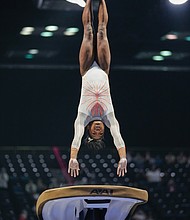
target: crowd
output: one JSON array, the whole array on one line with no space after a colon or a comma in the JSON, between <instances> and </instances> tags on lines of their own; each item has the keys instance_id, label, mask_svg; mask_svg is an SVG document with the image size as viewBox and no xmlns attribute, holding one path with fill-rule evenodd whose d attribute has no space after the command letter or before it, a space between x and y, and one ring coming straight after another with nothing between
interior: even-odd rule
<instances>
[{"instance_id":1,"label":"crowd","mask_svg":"<svg viewBox=\"0 0 190 220\"><path fill-rule=\"evenodd\" d=\"M188 170L190 163L190 154L187 152L174 152L169 152L165 154L158 152L128 152L127 158L128 160L128 173L125 178L130 178L133 182L132 186L142 188L142 186L149 186L149 196L151 193L151 188L155 189L159 187L164 191L171 194L177 192L180 184L176 182L179 174L184 177L188 181L189 176L185 169ZM40 177L35 179L28 178L25 182L24 187L24 191L33 202L33 207L32 209L35 213L35 207L36 201L39 196L44 190L59 187L64 186L56 176L52 176L47 183ZM92 167L91 171L86 167L88 166L86 163L85 167L81 167L80 176L75 180L74 185L97 184L97 175ZM149 207L144 209L140 206L133 215L132 220L155 220L156 217ZM7 190L9 187L10 177L5 167L0 167L0 191ZM28 210L23 207L18 215L18 220L28 220L29 213ZM13 185L13 190L18 191L21 187L19 182ZM187 186L188 188L187 184L183 184L183 191ZM125 185L129 184L126 181ZM97 167L99 166L97 163Z\"/></svg>"}]
</instances>

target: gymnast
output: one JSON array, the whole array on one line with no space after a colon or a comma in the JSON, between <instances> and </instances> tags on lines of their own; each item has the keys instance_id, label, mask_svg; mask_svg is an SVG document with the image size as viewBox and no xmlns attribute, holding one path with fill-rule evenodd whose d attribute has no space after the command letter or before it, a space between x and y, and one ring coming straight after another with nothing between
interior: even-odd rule
<instances>
[{"instance_id":1,"label":"gymnast","mask_svg":"<svg viewBox=\"0 0 190 220\"><path fill-rule=\"evenodd\" d=\"M111 58L109 44L107 36L107 31L108 15L105 0L99 0L98 19L98 30L96 36L94 35L92 0L87 0L83 11L82 18L84 33L79 55L80 72L82 77L82 85L80 101L78 108L78 113L74 125L74 137L71 146L70 158L68 168L68 172L71 176L75 177L79 175L79 165L77 158L78 153L85 130L86 130L87 136L84 141L85 145L95 149L99 149L104 147L104 140L103 142L105 125L109 128L120 158L117 169L117 176L123 176L127 171L127 164L125 144L121 136L120 131L119 124L115 116L110 93L110 89L108 76L109 76Z\"/></svg>"}]
</instances>

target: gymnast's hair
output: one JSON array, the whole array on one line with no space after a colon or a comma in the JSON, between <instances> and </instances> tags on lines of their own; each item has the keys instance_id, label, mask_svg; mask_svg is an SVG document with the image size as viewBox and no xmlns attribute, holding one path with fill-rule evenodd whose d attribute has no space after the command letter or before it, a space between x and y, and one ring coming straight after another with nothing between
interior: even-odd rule
<instances>
[{"instance_id":1,"label":"gymnast's hair","mask_svg":"<svg viewBox=\"0 0 190 220\"><path fill-rule=\"evenodd\" d=\"M83 142L85 146L92 150L98 151L106 147L105 146L104 138L98 139L100 140L95 140L91 138L87 130L87 135Z\"/></svg>"}]
</instances>

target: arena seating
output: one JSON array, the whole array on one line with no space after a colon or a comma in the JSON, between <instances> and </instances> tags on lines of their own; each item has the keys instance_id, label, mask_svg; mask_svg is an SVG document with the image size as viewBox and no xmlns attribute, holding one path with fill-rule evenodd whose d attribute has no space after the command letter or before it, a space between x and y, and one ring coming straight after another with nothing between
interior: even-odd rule
<instances>
[{"instance_id":1,"label":"arena seating","mask_svg":"<svg viewBox=\"0 0 190 220\"><path fill-rule=\"evenodd\" d=\"M149 153L147 150L141 150L137 149L129 153L128 164L128 173L124 178L116 176L116 171L118 159L118 155L114 149L109 150L105 149L99 152L95 152L81 149L79 154L80 172L80 176L74 180L74 185L93 184L105 184L120 185L132 187L138 187L149 191L149 202L140 208L149 219L180 220L187 220L190 215L190 200L189 196L190 176L189 168L190 164L188 152L183 153L180 149L173 152L175 159L172 163L168 163L165 157L170 152L166 150L158 151L154 150ZM36 200L42 189L38 189L35 193L26 193L25 186L31 178L35 184L40 178L47 188L51 188L51 184L52 178L57 178L59 186L67 186L66 179L63 177L58 164L51 148L50 148L40 150L31 148L26 150L16 148L16 150L1 150L0 155L0 167L5 167L9 176L9 183L7 189L0 189L0 220L17 220L22 210L26 210L28 214L27 220L36 220L35 209ZM153 164L160 168L161 181L157 182L148 182L146 174ZM69 156L69 150L62 147L60 152L63 160L68 164ZM177 158L179 154L184 154L186 159L180 162ZM138 159L140 154L141 160ZM150 157L147 159L147 154ZM135 216L133 219L136 220Z\"/></svg>"}]
</instances>

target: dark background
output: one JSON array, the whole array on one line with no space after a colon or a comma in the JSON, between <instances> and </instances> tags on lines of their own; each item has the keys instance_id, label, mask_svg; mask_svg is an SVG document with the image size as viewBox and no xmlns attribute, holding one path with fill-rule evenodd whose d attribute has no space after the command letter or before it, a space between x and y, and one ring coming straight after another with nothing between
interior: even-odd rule
<instances>
[{"instance_id":1,"label":"dark background","mask_svg":"<svg viewBox=\"0 0 190 220\"><path fill-rule=\"evenodd\" d=\"M69 146L73 137L73 124L76 116L80 93L81 79L78 66L78 54L82 38L81 9L77 6L72 8L69 3L70 10L44 9L35 7L35 1L11 0L2 2L0 9L0 146L7 146L33 146L43 146L52 145ZM113 102L115 109L116 116L120 124L122 135L128 146L171 147L188 147L190 143L190 119L189 115L190 107L190 55L190 42L182 40L170 41L161 41L163 36L172 31L190 33L190 3L180 6L174 6L164 0L144 1L133 0L129 1L112 1L107 1L110 16L108 32L112 55L112 60L110 78L110 83ZM37 34L33 36L22 36L18 34L24 26L44 27L51 24L66 27L75 26L79 28L79 32L74 37L66 37L60 34L51 38L44 39ZM135 56L141 52L149 53L153 51L156 55L160 50L171 50L178 55L178 58L171 58L161 62L152 61L150 57L138 60ZM40 54L31 60L26 60L23 55L29 48L36 48L40 49ZM113 144L109 132L106 132L106 139L108 146ZM54 50L53 56L46 55Z\"/></svg>"}]
</instances>

